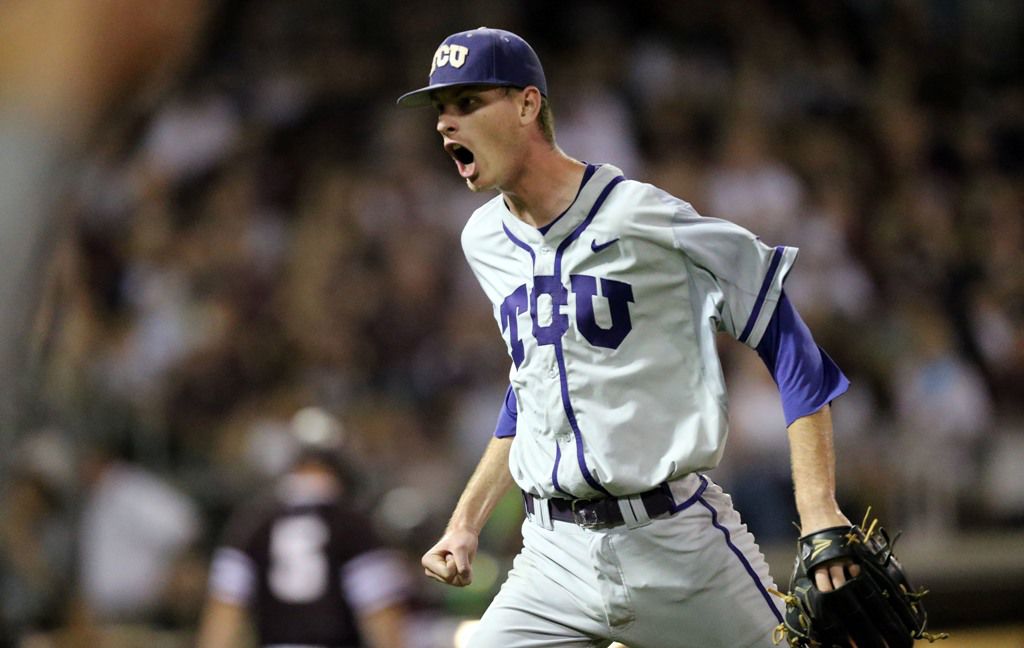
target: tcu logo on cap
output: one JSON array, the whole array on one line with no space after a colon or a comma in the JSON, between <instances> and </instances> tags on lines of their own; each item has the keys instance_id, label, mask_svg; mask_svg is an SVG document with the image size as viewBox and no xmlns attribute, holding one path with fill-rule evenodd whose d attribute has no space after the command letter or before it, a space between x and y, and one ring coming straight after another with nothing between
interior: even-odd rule
<instances>
[{"instance_id":1,"label":"tcu logo on cap","mask_svg":"<svg viewBox=\"0 0 1024 648\"><path fill-rule=\"evenodd\" d=\"M455 68L460 68L465 62L470 49L461 45L454 45L443 44L439 46L434 55L430 72L431 76L438 67L443 67L446 65L450 65Z\"/></svg>"}]
</instances>

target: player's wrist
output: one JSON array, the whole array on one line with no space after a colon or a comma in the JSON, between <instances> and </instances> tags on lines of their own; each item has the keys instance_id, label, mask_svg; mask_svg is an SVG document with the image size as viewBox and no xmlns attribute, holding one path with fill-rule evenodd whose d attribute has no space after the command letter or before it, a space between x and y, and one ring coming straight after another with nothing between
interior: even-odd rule
<instances>
[{"instance_id":1,"label":"player's wrist","mask_svg":"<svg viewBox=\"0 0 1024 648\"><path fill-rule=\"evenodd\" d=\"M454 518L448 522L446 530L446 535L465 534L470 534L478 537L482 529L482 525L477 525L468 520Z\"/></svg>"},{"instance_id":2,"label":"player's wrist","mask_svg":"<svg viewBox=\"0 0 1024 648\"><path fill-rule=\"evenodd\" d=\"M801 523L800 527L801 535L807 535L825 529L843 526L851 526L849 519L837 510L827 513L821 512L810 515L801 515Z\"/></svg>"},{"instance_id":3,"label":"player's wrist","mask_svg":"<svg viewBox=\"0 0 1024 648\"><path fill-rule=\"evenodd\" d=\"M802 498L797 502L800 519L800 529L802 535L832 527L849 525L850 521L841 511L834 497L830 494L823 494L822 496L804 499Z\"/></svg>"}]
</instances>

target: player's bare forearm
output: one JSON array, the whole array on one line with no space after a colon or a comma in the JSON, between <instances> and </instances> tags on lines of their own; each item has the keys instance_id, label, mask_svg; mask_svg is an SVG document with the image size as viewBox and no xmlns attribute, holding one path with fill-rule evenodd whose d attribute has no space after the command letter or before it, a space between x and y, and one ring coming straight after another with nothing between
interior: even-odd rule
<instances>
[{"instance_id":1,"label":"player's bare forearm","mask_svg":"<svg viewBox=\"0 0 1024 648\"><path fill-rule=\"evenodd\" d=\"M491 439L478 465L466 486L448 524L448 530L457 528L470 530L479 533L496 506L513 483L508 465L509 454L513 437L499 438L495 437Z\"/></svg>"},{"instance_id":2,"label":"player's bare forearm","mask_svg":"<svg viewBox=\"0 0 1024 648\"><path fill-rule=\"evenodd\" d=\"M805 534L832 526L849 523L838 507L835 494L835 458L833 444L833 431L830 408L827 404L815 413L796 419L788 428L796 505L801 520L801 531Z\"/></svg>"},{"instance_id":3,"label":"player's bare forearm","mask_svg":"<svg viewBox=\"0 0 1024 648\"><path fill-rule=\"evenodd\" d=\"M421 561L427 576L444 583L460 586L468 585L472 580L471 565L477 549L479 534L494 509L513 483L508 466L508 460L512 437L506 438L492 438L473 474L468 481L451 517L444 535L423 557Z\"/></svg>"},{"instance_id":4,"label":"player's bare forearm","mask_svg":"<svg viewBox=\"0 0 1024 648\"><path fill-rule=\"evenodd\" d=\"M828 404L817 412L797 419L788 427L795 497L803 535L831 527L849 525L849 521L837 505L835 490L835 459L833 441L833 430L830 408ZM825 564L816 569L814 575L815 583L821 591L828 591L842 586L849 577L859 574L859 567L845 560Z\"/></svg>"}]
</instances>

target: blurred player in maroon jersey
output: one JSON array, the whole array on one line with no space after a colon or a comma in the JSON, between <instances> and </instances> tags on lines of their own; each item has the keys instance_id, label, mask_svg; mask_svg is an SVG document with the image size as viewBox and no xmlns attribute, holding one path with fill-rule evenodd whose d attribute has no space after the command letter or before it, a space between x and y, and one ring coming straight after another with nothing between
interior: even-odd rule
<instances>
[{"instance_id":1,"label":"blurred player in maroon jersey","mask_svg":"<svg viewBox=\"0 0 1024 648\"><path fill-rule=\"evenodd\" d=\"M225 648L238 645L247 621L252 623L260 646L311 646L338 648L399 648L404 645L405 600L409 589L409 571L398 554L386 548L374 535L370 521L353 506L345 486L350 472L344 467L341 424L322 410L310 407L297 413L290 429L299 441L300 453L286 474L267 491L240 507L232 516L212 562L209 593L199 633L198 648Z\"/></svg>"}]
</instances>

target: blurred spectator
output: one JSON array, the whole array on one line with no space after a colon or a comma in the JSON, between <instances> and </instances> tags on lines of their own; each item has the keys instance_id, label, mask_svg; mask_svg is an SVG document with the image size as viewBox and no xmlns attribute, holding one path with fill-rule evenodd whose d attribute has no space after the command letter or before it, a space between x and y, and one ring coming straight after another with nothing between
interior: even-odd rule
<instances>
[{"instance_id":1,"label":"blurred spectator","mask_svg":"<svg viewBox=\"0 0 1024 648\"><path fill-rule=\"evenodd\" d=\"M209 171L229 153L240 137L238 118L229 98L210 89L189 87L188 96L178 97L164 104L154 117L141 144L144 173L156 176L161 183L172 184L194 180Z\"/></svg>"},{"instance_id":2,"label":"blurred spectator","mask_svg":"<svg viewBox=\"0 0 1024 648\"><path fill-rule=\"evenodd\" d=\"M180 603L169 596L177 571L203 536L202 514L191 498L164 478L130 459L130 452L125 443L95 445L88 449L82 463L86 491L83 496L79 534L78 567L81 599L89 619L99 624L134 623L152 623L166 614L169 607Z\"/></svg>"},{"instance_id":3,"label":"blurred spectator","mask_svg":"<svg viewBox=\"0 0 1024 648\"><path fill-rule=\"evenodd\" d=\"M742 115L729 124L724 136L718 165L711 171L708 180L708 216L731 220L755 232L769 244L789 243L797 232L804 190L800 181L786 164L772 156L766 137L766 128L747 115Z\"/></svg>"},{"instance_id":4,"label":"blurred spectator","mask_svg":"<svg viewBox=\"0 0 1024 648\"><path fill-rule=\"evenodd\" d=\"M729 434L729 458L715 472L715 480L729 488L738 511L761 543L781 542L792 536L793 524L798 518L794 502L786 424L779 398L778 388L758 355L730 340L724 339L719 341L728 360L729 375L734 377L730 383Z\"/></svg>"},{"instance_id":5,"label":"blurred spectator","mask_svg":"<svg viewBox=\"0 0 1024 648\"><path fill-rule=\"evenodd\" d=\"M355 474L344 446L344 432L339 422L321 408L305 408L296 413L289 429L298 454L285 473L269 490L236 510L214 555L210 575L210 589L199 633L198 648L227 648L240 645L251 622L259 645L336 646L378 648L401 648L406 646L406 603L410 593L410 568L396 551L389 551L376 539L370 519L354 506L353 489Z\"/></svg>"},{"instance_id":6,"label":"blurred spectator","mask_svg":"<svg viewBox=\"0 0 1024 648\"><path fill-rule=\"evenodd\" d=\"M85 5L57 0L14 0L0 5L0 269L0 299L6 306L0 314L0 420L7 429L24 393L25 349L17 343L25 336L36 303L35 292L52 235L47 225L55 221L55 199L99 121L136 100L140 105L156 97L192 55L210 6L199 0L162 0L145 8L116 0L103 0Z\"/></svg>"},{"instance_id":7,"label":"blurred spectator","mask_svg":"<svg viewBox=\"0 0 1024 648\"><path fill-rule=\"evenodd\" d=\"M786 239L789 244L799 247L799 271L787 280L787 293L795 303L800 305L804 317L810 325L835 326L839 321L850 322L868 320L876 307L877 289L862 261L852 253L849 242L850 221L855 218L852 198L839 187L824 189L818 199L808 199L801 207L799 223Z\"/></svg>"},{"instance_id":8,"label":"blurred spectator","mask_svg":"<svg viewBox=\"0 0 1024 648\"><path fill-rule=\"evenodd\" d=\"M970 488L977 480L979 442L990 432L994 414L991 398L980 372L963 359L955 345L949 326L926 305L912 305L907 308L905 333L909 343L894 375L893 390L902 451L895 454L904 482L897 487L896 498L901 504L901 517L916 532L945 536L958 525L961 507Z\"/></svg>"},{"instance_id":9,"label":"blurred spectator","mask_svg":"<svg viewBox=\"0 0 1024 648\"><path fill-rule=\"evenodd\" d=\"M621 36L615 29L614 18L609 11L596 7L579 18L587 25L580 28L592 35L561 58L554 58L548 74L560 80L560 87L551 98L552 105L558 116L558 134L559 146L577 156L583 161L595 163L613 159L628 177L644 177L644 161L637 148L636 127L627 96L623 90L627 59L604 55L606 51L619 49Z\"/></svg>"},{"instance_id":10,"label":"blurred spectator","mask_svg":"<svg viewBox=\"0 0 1024 648\"><path fill-rule=\"evenodd\" d=\"M74 475L70 449L59 431L50 430L35 433L22 440L14 454L5 461L8 478L0 493L0 557L0 646L17 646L20 637L31 631L48 631L60 627L70 600L65 578L73 569L74 543L70 504Z\"/></svg>"}]
</instances>

